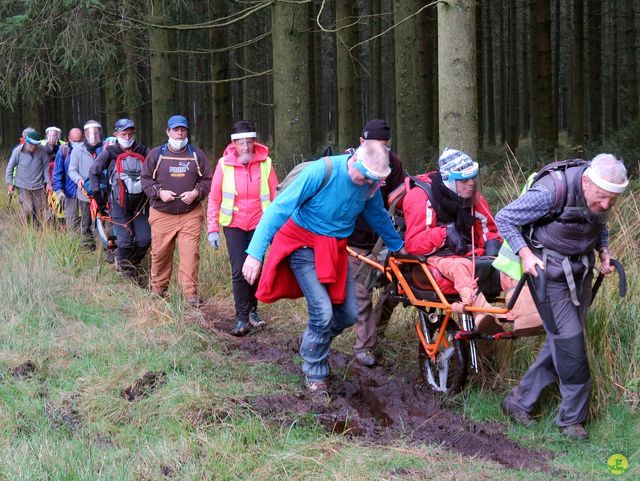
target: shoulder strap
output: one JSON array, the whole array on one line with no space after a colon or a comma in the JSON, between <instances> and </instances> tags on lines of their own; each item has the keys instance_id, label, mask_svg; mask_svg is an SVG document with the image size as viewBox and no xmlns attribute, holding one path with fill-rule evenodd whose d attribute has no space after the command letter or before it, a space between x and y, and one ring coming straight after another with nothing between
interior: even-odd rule
<instances>
[{"instance_id":1,"label":"shoulder strap","mask_svg":"<svg viewBox=\"0 0 640 481\"><path fill-rule=\"evenodd\" d=\"M430 183L421 180L414 176L409 176L410 180L413 182L414 186L419 188L423 190L427 195L430 199L432 195L432 187Z\"/></svg>"},{"instance_id":2,"label":"shoulder strap","mask_svg":"<svg viewBox=\"0 0 640 481\"><path fill-rule=\"evenodd\" d=\"M326 185L327 184L332 172L332 169L333 163L330 157L326 156L322 158L325 165L325 173L323 179L319 188L316 193L316 194L320 192Z\"/></svg>"}]
</instances>

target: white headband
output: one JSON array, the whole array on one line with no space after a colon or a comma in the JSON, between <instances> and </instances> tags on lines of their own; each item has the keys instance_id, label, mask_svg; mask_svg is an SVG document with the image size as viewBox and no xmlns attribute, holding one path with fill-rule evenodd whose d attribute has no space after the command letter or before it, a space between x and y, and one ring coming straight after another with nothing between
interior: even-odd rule
<instances>
[{"instance_id":1,"label":"white headband","mask_svg":"<svg viewBox=\"0 0 640 481\"><path fill-rule=\"evenodd\" d=\"M586 169L585 174L591 181L599 187L611 193L620 194L624 192L629 182L627 178L624 183L620 184L616 184L606 180L599 176L597 174L591 166Z\"/></svg>"},{"instance_id":2,"label":"white headband","mask_svg":"<svg viewBox=\"0 0 640 481\"><path fill-rule=\"evenodd\" d=\"M231 141L246 138L255 138L257 137L256 132L243 132L239 133L231 134Z\"/></svg>"},{"instance_id":3,"label":"white headband","mask_svg":"<svg viewBox=\"0 0 640 481\"><path fill-rule=\"evenodd\" d=\"M102 129L102 125L97 122L89 122L84 125L83 130L86 130L93 127L95 128Z\"/></svg>"},{"instance_id":4,"label":"white headband","mask_svg":"<svg viewBox=\"0 0 640 481\"><path fill-rule=\"evenodd\" d=\"M47 134L51 131L55 131L59 133L60 134L62 133L61 129L57 127L53 126L50 126L52 127L48 127L45 131L45 134Z\"/></svg>"}]
</instances>

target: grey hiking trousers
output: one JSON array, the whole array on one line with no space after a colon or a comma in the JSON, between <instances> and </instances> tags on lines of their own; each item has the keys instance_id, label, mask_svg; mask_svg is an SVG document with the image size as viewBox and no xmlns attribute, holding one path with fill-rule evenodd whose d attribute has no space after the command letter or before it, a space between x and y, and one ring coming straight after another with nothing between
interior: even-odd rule
<instances>
[{"instance_id":1,"label":"grey hiking trousers","mask_svg":"<svg viewBox=\"0 0 640 481\"><path fill-rule=\"evenodd\" d=\"M538 305L547 337L535 361L527 371L517 387L513 389L508 397L509 403L529 413L533 411L540 395L544 388L558 381L562 400L555 423L560 427L581 423L586 419L592 384L585 345L584 323L591 298L591 291L593 275L593 260L589 262L588 272L583 276L585 267L580 260L572 260L571 265L576 283L578 298L580 305L576 306L572 303L570 290L564 273L558 259L549 259L545 270L547 278L547 294L553 319L546 316L544 306ZM534 280L535 288L539 289L539 280Z\"/></svg>"}]
</instances>

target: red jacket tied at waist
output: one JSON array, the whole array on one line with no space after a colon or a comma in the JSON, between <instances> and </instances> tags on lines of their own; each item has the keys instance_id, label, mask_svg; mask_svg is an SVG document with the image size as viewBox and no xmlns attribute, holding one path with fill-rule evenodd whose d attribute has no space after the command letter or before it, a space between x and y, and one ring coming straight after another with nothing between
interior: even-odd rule
<instances>
[{"instance_id":1,"label":"red jacket tied at waist","mask_svg":"<svg viewBox=\"0 0 640 481\"><path fill-rule=\"evenodd\" d=\"M296 249L307 247L314 249L316 273L319 281L327 287L329 295L333 304L340 304L344 302L346 295L346 284L348 268L347 239L339 239L315 234L299 226L289 219L275 236L264 266L263 274L260 279L256 296L261 302L271 303L283 298L295 299L304 296L289 265L288 258Z\"/></svg>"}]
</instances>

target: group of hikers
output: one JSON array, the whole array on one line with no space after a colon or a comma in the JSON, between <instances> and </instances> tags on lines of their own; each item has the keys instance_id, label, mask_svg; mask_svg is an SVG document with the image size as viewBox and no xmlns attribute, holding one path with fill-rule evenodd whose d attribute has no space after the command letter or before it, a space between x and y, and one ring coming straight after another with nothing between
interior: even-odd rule
<instances>
[{"instance_id":1,"label":"group of hikers","mask_svg":"<svg viewBox=\"0 0 640 481\"><path fill-rule=\"evenodd\" d=\"M584 325L597 253L602 273L612 272L607 216L628 183L625 165L611 154L600 154L590 161L559 162L536 177L523 194L494 216L479 187L479 164L463 151L444 148L435 169L408 179L398 156L388 146L392 134L386 121L374 118L365 124L357 146L340 155L327 156L294 169L280 186L267 146L259 143L254 122L243 120L234 123L227 146L213 171L203 151L189 142L189 119L175 114L167 121L167 142L152 149L137 143L135 125L129 118L116 121L112 138L103 142L101 124L92 120L69 131L68 144L60 141L60 128L49 127L45 141L32 129L25 129L20 144L12 150L5 177L10 195L18 189L22 217L37 224L43 222L46 198L54 194L64 206L67 232L82 237L91 248L91 201L100 215L109 215L115 236L115 267L123 276L139 279L142 262L150 248L149 290L165 298L172 274L175 243L179 252L177 281L189 306L202 306L198 287L199 251L206 198L206 237L212 249L220 249L222 230L230 263L236 316L231 335L242 336L265 325L258 313L258 301L270 303L283 298L306 298L309 318L300 345L305 385L310 398L328 400L330 369L328 358L332 340L348 327L355 326L355 361L368 368L376 365L377 326L386 323L398 300L391 295L382 296L374 307L372 287L359 275L362 261L348 254L347 247L366 257L378 249L380 237L389 253L426 256L426 262L460 294L453 311L464 312L466 306L487 306L474 278L473 257L497 256L502 288L508 292L523 275L530 275L537 289L539 268L546 273L548 300L543 307L526 288L510 314L527 326L540 324L548 336L535 362L501 404L504 414L525 425L535 422L533 413L543 388L558 382L562 398L556 421L563 432L573 439L584 439L591 383L585 346ZM503 331L503 319L487 314L475 314L476 329L490 335ZM388 214L392 192L405 188L402 210L404 230Z\"/></svg>"}]
</instances>

